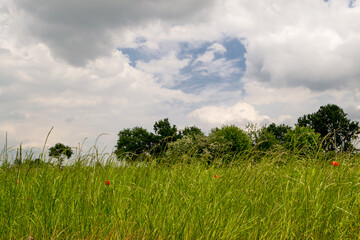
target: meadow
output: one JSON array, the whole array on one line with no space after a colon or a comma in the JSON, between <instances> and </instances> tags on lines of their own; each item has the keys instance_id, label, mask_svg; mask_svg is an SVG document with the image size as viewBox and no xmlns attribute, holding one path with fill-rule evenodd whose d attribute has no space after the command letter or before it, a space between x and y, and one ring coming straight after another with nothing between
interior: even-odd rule
<instances>
[{"instance_id":1,"label":"meadow","mask_svg":"<svg viewBox=\"0 0 360 240\"><path fill-rule=\"evenodd\" d=\"M343 154L334 156L333 159L311 159L303 157L280 154L263 157L259 161L243 158L228 164L207 164L200 161L189 163L162 164L151 158L144 164L120 164L114 159L90 165L86 156L64 167L51 164L11 166L2 163L0 173L0 239L353 239L360 238L360 159L358 155ZM338 166L331 165L331 161L339 162Z\"/></svg>"}]
</instances>

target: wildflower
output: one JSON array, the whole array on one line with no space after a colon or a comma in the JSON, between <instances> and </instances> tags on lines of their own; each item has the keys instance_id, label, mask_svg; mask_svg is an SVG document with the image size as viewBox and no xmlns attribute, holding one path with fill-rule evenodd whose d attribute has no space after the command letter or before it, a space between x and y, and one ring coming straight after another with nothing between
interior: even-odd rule
<instances>
[{"instance_id":1,"label":"wildflower","mask_svg":"<svg viewBox=\"0 0 360 240\"><path fill-rule=\"evenodd\" d=\"M30 200L32 198L29 196L28 195L27 200Z\"/></svg>"},{"instance_id":2,"label":"wildflower","mask_svg":"<svg viewBox=\"0 0 360 240\"><path fill-rule=\"evenodd\" d=\"M330 163L334 166L339 166L339 163L335 161L333 161Z\"/></svg>"},{"instance_id":3,"label":"wildflower","mask_svg":"<svg viewBox=\"0 0 360 240\"><path fill-rule=\"evenodd\" d=\"M109 186L110 185L110 181L109 180L105 180L105 185Z\"/></svg>"},{"instance_id":4,"label":"wildflower","mask_svg":"<svg viewBox=\"0 0 360 240\"><path fill-rule=\"evenodd\" d=\"M219 178L219 175L215 174L214 176L215 178Z\"/></svg>"}]
</instances>

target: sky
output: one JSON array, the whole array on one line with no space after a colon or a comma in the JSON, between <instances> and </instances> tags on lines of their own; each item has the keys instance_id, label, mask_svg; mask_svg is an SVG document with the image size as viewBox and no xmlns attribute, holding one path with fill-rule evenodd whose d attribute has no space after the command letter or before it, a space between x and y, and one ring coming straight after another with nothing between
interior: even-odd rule
<instances>
[{"instance_id":1,"label":"sky","mask_svg":"<svg viewBox=\"0 0 360 240\"><path fill-rule=\"evenodd\" d=\"M294 125L300 116L318 111L319 107L328 104L336 104L344 109L350 119L360 121L360 3L355 0L130 0L0 0L0 145L4 145L7 136L7 146L41 149L50 130L47 146L60 142L73 147L84 145L85 149L95 145L106 151L112 151L115 147L119 131L140 125L152 132L155 121L167 118L180 129L194 125L207 132L212 128L228 124L235 124L243 129L249 122L262 126L270 123Z\"/></svg>"}]
</instances>

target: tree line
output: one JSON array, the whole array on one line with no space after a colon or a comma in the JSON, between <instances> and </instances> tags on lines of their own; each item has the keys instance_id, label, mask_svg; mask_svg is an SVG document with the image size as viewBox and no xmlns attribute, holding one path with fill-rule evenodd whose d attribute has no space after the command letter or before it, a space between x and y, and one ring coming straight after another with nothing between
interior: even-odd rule
<instances>
[{"instance_id":1,"label":"tree line","mask_svg":"<svg viewBox=\"0 0 360 240\"><path fill-rule=\"evenodd\" d=\"M245 131L234 125L225 125L219 128L215 128L206 136L201 129L195 126L186 127L182 130L178 130L176 125L171 125L167 117L154 123L154 133L148 131L144 128L140 127L128 128L121 130L118 135L118 139L115 152L119 159L124 159L132 161L141 160L149 156L160 156L172 159L187 157L199 157L207 159L210 161L217 157L221 157L224 161L233 159L236 156L247 153L251 150L260 153L264 153L277 149L283 149L295 153L304 155L312 153L319 150L324 153L351 152L357 151L353 143L357 140L359 132L359 123L351 120L347 118L347 114L338 106L333 104L321 106L317 112L309 114L299 117L297 122L294 127L283 124L278 125L273 123L258 129L252 124L248 125Z\"/></svg>"},{"instance_id":2,"label":"tree line","mask_svg":"<svg viewBox=\"0 0 360 240\"><path fill-rule=\"evenodd\" d=\"M142 161L148 158L161 158L168 162L175 161L200 158L210 162L217 158L225 162L230 161L239 156L255 152L258 156L279 150L288 152L292 154L311 156L315 153L326 153L353 152L357 151L355 144L360 132L359 123L348 119L346 114L339 106L331 104L320 107L317 112L300 116L294 127L283 124L278 125L274 123L258 128L252 124L248 124L245 130L233 125L225 125L219 128L213 128L207 136L199 127L190 126L180 130L166 118L158 121L153 125L154 133L142 127L125 128L119 132L115 152L117 160L136 161ZM73 153L72 148L62 143L58 143L49 149L49 157L57 159L58 165L62 165L65 158L70 158ZM39 157L31 161L31 157L24 162L33 165L38 165L42 162ZM15 165L22 165L21 146L15 160Z\"/></svg>"}]
</instances>

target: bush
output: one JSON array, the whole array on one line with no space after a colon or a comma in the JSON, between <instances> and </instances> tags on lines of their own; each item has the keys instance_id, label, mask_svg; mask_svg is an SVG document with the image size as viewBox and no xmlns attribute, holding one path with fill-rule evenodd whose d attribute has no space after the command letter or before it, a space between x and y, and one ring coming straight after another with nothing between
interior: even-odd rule
<instances>
[{"instance_id":1,"label":"bush","mask_svg":"<svg viewBox=\"0 0 360 240\"><path fill-rule=\"evenodd\" d=\"M226 146L222 151L224 154L232 156L232 157L236 155L241 154L251 149L251 141L248 135L242 130L234 125L226 125L219 129L217 128L213 130L212 131L209 137L210 137L212 142L216 143L225 144Z\"/></svg>"},{"instance_id":2,"label":"bush","mask_svg":"<svg viewBox=\"0 0 360 240\"><path fill-rule=\"evenodd\" d=\"M169 162L175 162L179 161L183 162L187 162L191 159L203 160L209 163L213 161L217 157L223 156L223 150L230 147L230 143L224 142L219 142L214 140L214 138L205 136L201 134L196 135L191 135L185 136L181 139L174 142L168 143L168 147L166 152L166 156Z\"/></svg>"},{"instance_id":3,"label":"bush","mask_svg":"<svg viewBox=\"0 0 360 240\"><path fill-rule=\"evenodd\" d=\"M284 141L285 141L284 145L286 149L287 149L293 153L303 155L308 155L312 156L318 152L320 150L321 146L321 137L319 133L317 133L312 129L308 127L302 127L296 126L294 130L289 130L285 135Z\"/></svg>"},{"instance_id":4,"label":"bush","mask_svg":"<svg viewBox=\"0 0 360 240\"><path fill-rule=\"evenodd\" d=\"M255 145L256 150L258 150L262 152L264 152L268 151L272 149L276 146L280 144L275 135L267 130L265 127L260 133L257 139L256 146Z\"/></svg>"}]
</instances>

